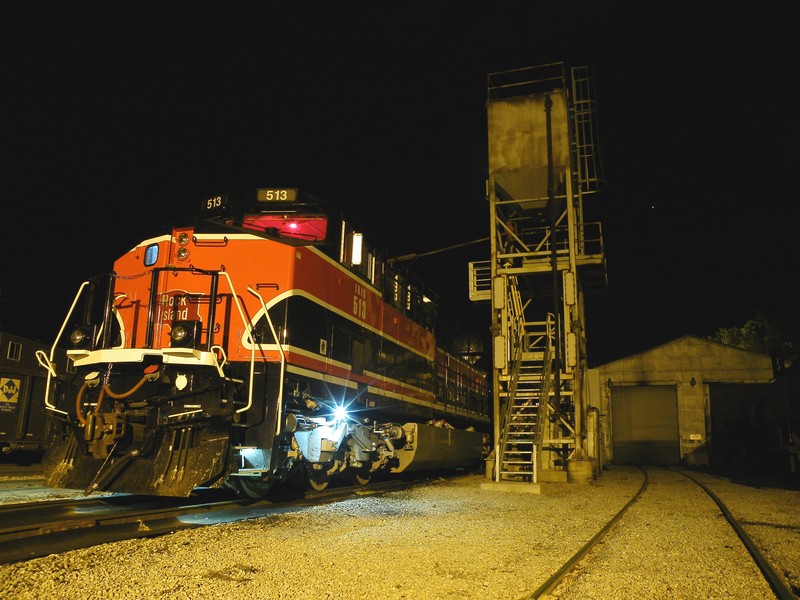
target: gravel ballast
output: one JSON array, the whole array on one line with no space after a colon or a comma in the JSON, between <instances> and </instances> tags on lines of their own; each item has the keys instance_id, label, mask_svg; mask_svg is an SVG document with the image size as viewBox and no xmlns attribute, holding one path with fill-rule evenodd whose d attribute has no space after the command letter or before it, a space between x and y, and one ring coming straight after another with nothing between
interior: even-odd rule
<instances>
[{"instance_id":1,"label":"gravel ballast","mask_svg":"<svg viewBox=\"0 0 800 600\"><path fill-rule=\"evenodd\" d=\"M0 597L6 599L122 599L145 598L349 599L366 598L423 600L448 598L505 599L527 598L604 526L638 492L644 477L638 468L612 465L597 479L587 483L541 484L541 494L485 490L486 479L478 474L440 481L385 495L370 495L281 515L182 531L156 538L125 541L0 566ZM689 482L670 479L679 475L670 472L662 482L659 474L642 497L610 532L610 539L587 555L589 570L578 568L551 598L771 598L771 591L731 530L728 534L715 529L716 520L724 520L712 501ZM737 517L753 524L756 542L770 544L775 532L773 559L800 566L800 491L749 487L707 476L708 484ZM787 574L800 584L800 572Z\"/></svg>"}]
</instances>

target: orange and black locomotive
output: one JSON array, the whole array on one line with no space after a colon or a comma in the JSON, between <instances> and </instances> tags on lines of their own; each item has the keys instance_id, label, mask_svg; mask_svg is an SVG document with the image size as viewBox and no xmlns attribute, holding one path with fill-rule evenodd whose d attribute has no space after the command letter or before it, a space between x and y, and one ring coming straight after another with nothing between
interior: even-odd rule
<instances>
[{"instance_id":1,"label":"orange and black locomotive","mask_svg":"<svg viewBox=\"0 0 800 600\"><path fill-rule=\"evenodd\" d=\"M226 487L248 497L264 496L273 484L297 475L310 489L322 489L336 476L366 484L374 474L480 465L491 413L485 374L438 346L435 331L437 296L427 288L396 269L343 218L320 201L293 188L264 188L253 191L220 195L203 201L194 223L143 241L114 261L113 272L88 279L80 287L49 355L39 359L53 378L55 349L66 347L72 378L49 387L45 405L56 426L43 461L48 485L97 491L188 497L195 489Z\"/></svg>"}]
</instances>

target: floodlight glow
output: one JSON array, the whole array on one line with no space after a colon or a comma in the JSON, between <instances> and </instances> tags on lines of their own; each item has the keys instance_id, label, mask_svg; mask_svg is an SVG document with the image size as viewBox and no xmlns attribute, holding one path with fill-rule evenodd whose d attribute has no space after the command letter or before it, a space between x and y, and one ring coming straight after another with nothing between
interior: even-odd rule
<instances>
[{"instance_id":1,"label":"floodlight glow","mask_svg":"<svg viewBox=\"0 0 800 600\"><path fill-rule=\"evenodd\" d=\"M347 412L345 406L337 406L334 410L334 421L336 422L341 421L345 421L347 418Z\"/></svg>"}]
</instances>

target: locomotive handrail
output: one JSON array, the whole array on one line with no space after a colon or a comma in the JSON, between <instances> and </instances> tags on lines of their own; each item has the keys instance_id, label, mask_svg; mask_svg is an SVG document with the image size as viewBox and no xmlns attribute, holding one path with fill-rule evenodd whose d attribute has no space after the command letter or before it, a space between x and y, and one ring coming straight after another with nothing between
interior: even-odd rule
<instances>
[{"instance_id":1,"label":"locomotive handrail","mask_svg":"<svg viewBox=\"0 0 800 600\"><path fill-rule=\"evenodd\" d=\"M226 376L224 373L223 369L227 361L227 355L223 347L219 345L213 345L210 349L212 353L216 350L220 352L221 358L215 355L216 361L216 366L220 377L225 378Z\"/></svg>"},{"instance_id":2,"label":"locomotive handrail","mask_svg":"<svg viewBox=\"0 0 800 600\"><path fill-rule=\"evenodd\" d=\"M226 278L232 294L233 299L242 320L245 325L248 338L251 345L251 354L249 380L248 393L248 400L246 405L235 412L239 414L250 409L252 405L254 378L255 348L255 343L252 334L252 325L246 318L240 303L232 281L228 272L223 270L218 272Z\"/></svg>"},{"instance_id":3,"label":"locomotive handrail","mask_svg":"<svg viewBox=\"0 0 800 600\"><path fill-rule=\"evenodd\" d=\"M51 379L56 375L52 366L53 364L55 352L61 337L82 294L85 287L91 283L85 280L81 285L64 320L52 346L48 357L44 357L44 353L39 354L40 351L36 353L37 359L40 365L47 369L48 373L45 390L45 395L44 400L46 409L65 415L69 415L66 411L58 410L50 400ZM46 359L46 365L42 362Z\"/></svg>"},{"instance_id":4,"label":"locomotive handrail","mask_svg":"<svg viewBox=\"0 0 800 600\"><path fill-rule=\"evenodd\" d=\"M286 357L270 316L265 302L262 296L255 290L248 286L248 290L260 300L264 313L279 352L281 356L281 370L279 384L276 421L276 434L279 434L281 430L282 406L283 400L283 388L285 373ZM251 342L253 346L253 352L255 344L251 335Z\"/></svg>"},{"instance_id":5,"label":"locomotive handrail","mask_svg":"<svg viewBox=\"0 0 800 600\"><path fill-rule=\"evenodd\" d=\"M151 324L147 331L145 345L149 348L153 348L155 340L155 331L153 326L155 322L159 291L159 277L162 272L185 272L210 276L211 281L209 295L208 322L213 325L215 318L215 304L214 300L217 296L218 279L221 272L225 275L229 283L243 322L247 322L240 307L230 278L224 270L219 271L203 269L194 266L184 267L176 267L168 264L166 267L160 267L152 269L151 276L150 297L148 306L147 323ZM213 345L213 327L209 327L207 334L206 348L210 349Z\"/></svg>"},{"instance_id":6,"label":"locomotive handrail","mask_svg":"<svg viewBox=\"0 0 800 600\"><path fill-rule=\"evenodd\" d=\"M53 366L49 361L47 354L42 350L37 350L35 353L36 358L39 365L48 370L48 373L51 373L55 376L57 376Z\"/></svg>"},{"instance_id":7,"label":"locomotive handrail","mask_svg":"<svg viewBox=\"0 0 800 600\"><path fill-rule=\"evenodd\" d=\"M229 240L227 236L223 236L223 240L203 239L199 239L195 234L192 238L193 243L197 246L203 246L201 245L212 246L219 246L223 247L227 246Z\"/></svg>"}]
</instances>

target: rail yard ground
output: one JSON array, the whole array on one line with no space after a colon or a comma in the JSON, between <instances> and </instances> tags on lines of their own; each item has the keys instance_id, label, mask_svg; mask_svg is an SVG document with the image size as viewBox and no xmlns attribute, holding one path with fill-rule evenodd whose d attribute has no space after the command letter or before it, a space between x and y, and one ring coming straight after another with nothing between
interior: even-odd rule
<instances>
[{"instance_id":1,"label":"rail yard ground","mask_svg":"<svg viewBox=\"0 0 800 600\"><path fill-rule=\"evenodd\" d=\"M383 495L364 494L358 498L277 516L183 531L148 539L119 542L0 566L0 596L8 600L35 598L66 599L168 597L175 598L322 599L377 598L418 600L448 598L527 599L638 493L645 475L637 467L609 465L598 478L586 483L543 483L539 494L486 490L484 474L469 474ZM714 528L725 524L718 508L689 481L666 469L648 469L650 487L609 532L610 541L594 548L560 587L551 592L550 598L770 598L773 594L735 536ZM796 592L800 583L800 487L751 485L727 477L691 472L724 501ZM650 492L656 501L643 502Z\"/></svg>"}]
</instances>

